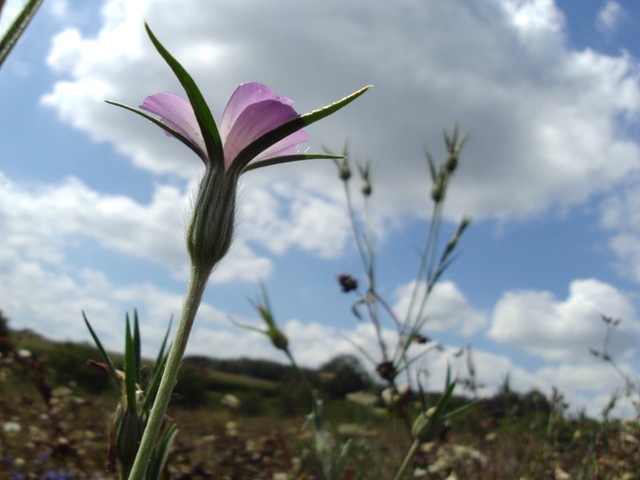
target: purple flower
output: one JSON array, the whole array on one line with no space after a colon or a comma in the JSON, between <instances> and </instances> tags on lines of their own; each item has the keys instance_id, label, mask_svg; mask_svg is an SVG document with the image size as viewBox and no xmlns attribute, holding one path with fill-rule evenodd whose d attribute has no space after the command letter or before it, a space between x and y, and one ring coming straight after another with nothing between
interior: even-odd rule
<instances>
[{"instance_id":1,"label":"purple flower","mask_svg":"<svg viewBox=\"0 0 640 480\"><path fill-rule=\"evenodd\" d=\"M223 146L225 171L227 171L240 152L265 134L299 117L292 107L293 101L286 97L280 97L273 90L257 82L241 84L232 95L223 112L219 127L220 140ZM159 117L162 122L180 134L189 142L189 146L209 165L211 161L208 156L201 130L190 102L186 99L168 92L162 92L146 98L140 108ZM255 164L265 159L293 155L300 144L309 141L308 135L303 130L298 130L264 150L250 160L249 164Z\"/></svg>"},{"instance_id":2,"label":"purple flower","mask_svg":"<svg viewBox=\"0 0 640 480\"><path fill-rule=\"evenodd\" d=\"M236 189L238 176L248 169L285 161L298 160L315 156L295 155L299 145L309 140L308 135L300 129L305 125L304 121L293 108L291 99L279 96L271 89L257 82L241 84L232 95L224 110L218 128L214 121L209 137L219 136L219 146L208 146L194 109L194 102L168 92L159 93L146 98L140 109L160 117L159 125L163 127L167 135L176 137L192 149L205 163L206 169L194 205L194 213L187 234L187 246L194 264L200 264L210 270L227 252L232 240Z\"/></svg>"},{"instance_id":3,"label":"purple flower","mask_svg":"<svg viewBox=\"0 0 640 480\"><path fill-rule=\"evenodd\" d=\"M187 95L187 99L167 92L159 93L146 98L139 110L116 102L108 102L143 116L186 145L202 159L206 167L194 203L193 214L187 230L186 242L193 266L206 277L227 252L233 240L235 200L238 179L241 174L253 168L300 160L337 157L330 155L308 154L296 154L297 147L309 139L303 128L338 111L368 90L366 87L330 105L301 116L292 107L292 100L278 95L266 86L256 82L239 85L223 111L219 127L195 82L180 64L164 47L145 24L147 32L153 44L176 75Z\"/></svg>"}]
</instances>

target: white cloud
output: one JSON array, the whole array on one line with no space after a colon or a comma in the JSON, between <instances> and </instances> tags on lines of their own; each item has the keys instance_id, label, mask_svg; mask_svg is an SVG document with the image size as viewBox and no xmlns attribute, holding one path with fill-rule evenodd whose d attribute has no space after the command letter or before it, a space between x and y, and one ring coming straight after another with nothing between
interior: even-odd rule
<instances>
[{"instance_id":1,"label":"white cloud","mask_svg":"<svg viewBox=\"0 0 640 480\"><path fill-rule=\"evenodd\" d=\"M601 31L605 33L611 33L615 31L619 23L625 16L626 12L618 2L613 0L607 0L606 4L599 13L596 22L596 27Z\"/></svg>"},{"instance_id":2,"label":"white cloud","mask_svg":"<svg viewBox=\"0 0 640 480\"><path fill-rule=\"evenodd\" d=\"M185 201L184 195L174 187L157 186L150 204L146 205L140 204L128 197L117 195L105 195L91 189L72 176L59 185L36 185L26 186L13 183L11 188L0 190L0 219L5 233L2 240L3 245L19 249L26 256L40 261L59 263L63 260L63 249L68 246L69 237L78 234L100 241L104 247L111 248L140 257L166 263L175 268L186 263L186 255L182 254L181 239L183 210ZM5 176L2 180L11 183Z\"/></svg>"},{"instance_id":3,"label":"white cloud","mask_svg":"<svg viewBox=\"0 0 640 480\"><path fill-rule=\"evenodd\" d=\"M549 360L586 360L590 355L587 348L600 348L606 332L600 316L605 315L623 320L611 340L610 349L618 356L628 355L637 345L640 338L640 327L635 310L628 298L614 287L593 279L573 281L570 285L568 298L563 301L556 300L550 292L527 291L507 292L497 303L493 312L488 336L497 341L511 344Z\"/></svg>"},{"instance_id":4,"label":"white cloud","mask_svg":"<svg viewBox=\"0 0 640 480\"><path fill-rule=\"evenodd\" d=\"M104 194L91 189L72 176L59 185L26 185L14 184L0 173L0 182L12 187L0 189L0 225L4 233L2 243L6 246L18 249L22 255L40 262L60 264L65 263L65 252L76 243L88 239L98 242L104 248L165 265L175 278L187 279L189 262L184 245L183 234L190 207L189 192L195 188L195 182L183 191L175 186L156 184L150 202L146 204L139 203L127 196ZM349 227L344 206L336 201L312 193L289 182L263 187L258 183L251 186L241 198L240 220L235 241L229 254L213 273L212 282L249 281L267 277L272 269L272 260L256 255L250 245L262 244L275 254L281 255L294 246L329 258L344 252L349 236Z\"/></svg>"},{"instance_id":5,"label":"white cloud","mask_svg":"<svg viewBox=\"0 0 640 480\"><path fill-rule=\"evenodd\" d=\"M464 335L471 335L476 332L486 324L486 314L476 311L469 306L466 299L453 282L449 281L444 281L436 284L432 290L420 317L427 319L424 329L428 331L455 330ZM407 316L416 281L401 286L395 291L398 299L393 308L398 318L403 319ZM412 323L420 311L420 307L427 286L421 282L416 293L410 316Z\"/></svg>"},{"instance_id":6,"label":"white cloud","mask_svg":"<svg viewBox=\"0 0 640 480\"><path fill-rule=\"evenodd\" d=\"M631 181L622 188L610 194L603 203L601 207L601 217L600 222L601 226L610 232L609 246L618 258L617 267L621 274L640 282L640 189L637 181Z\"/></svg>"},{"instance_id":7,"label":"white cloud","mask_svg":"<svg viewBox=\"0 0 640 480\"><path fill-rule=\"evenodd\" d=\"M423 214L427 176L421 151L423 145L440 152L439 131L457 120L473 131L450 196L449 212L457 217L463 210L476 218L522 216L545 210L548 206L582 203L595 192L606 190L639 167L639 146L619 132L619 116L636 117L640 109L637 62L628 56L611 57L590 51L577 52L566 49L562 16L550 0L464 3L457 1L439 3L404 0L401 6L380 1L302 3L291 0L266 5L260 2L217 2L215 8L200 0L181 1L178 9L171 1L138 2L110 0L103 10L103 28L96 37L84 37L77 31L63 31L53 42L48 64L63 77L43 99L44 104L57 110L61 118L100 141L113 142L119 151L131 157L137 166L153 171L191 175L188 150L128 113L101 105L97 100L107 97L137 106L146 95L163 90L180 90L175 79L143 35L142 22L146 17L162 41L197 79L217 115L236 84L255 79L269 84L280 93L297 99L300 111L307 111L334 100L368 83L376 87L341 113L310 128L311 138L335 148L350 137L355 155L373 160L375 177L385 181L374 187L388 214L404 211ZM266 172L265 179L283 175L304 182L319 194L334 189L335 180L328 170L303 167ZM280 17L308 19L281 24Z\"/></svg>"},{"instance_id":8,"label":"white cloud","mask_svg":"<svg viewBox=\"0 0 640 480\"><path fill-rule=\"evenodd\" d=\"M271 252L280 255L293 246L297 246L304 250L314 252L325 258L334 257L342 253L350 237L350 226L344 202L312 191L304 186L292 181L260 182L260 179L253 177L250 185L243 189L241 196L243 206L241 210L240 235L248 240L259 242L268 248Z\"/></svg>"}]
</instances>

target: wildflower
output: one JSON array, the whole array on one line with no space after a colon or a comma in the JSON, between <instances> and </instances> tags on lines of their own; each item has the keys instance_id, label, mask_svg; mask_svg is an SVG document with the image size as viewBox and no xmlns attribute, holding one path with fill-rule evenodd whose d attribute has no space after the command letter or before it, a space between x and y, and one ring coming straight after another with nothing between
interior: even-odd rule
<instances>
[{"instance_id":1,"label":"wildflower","mask_svg":"<svg viewBox=\"0 0 640 480\"><path fill-rule=\"evenodd\" d=\"M237 409L240 405L240 400L235 396L231 394L226 394L223 398L221 402L222 405L227 408L231 410Z\"/></svg>"},{"instance_id":2,"label":"wildflower","mask_svg":"<svg viewBox=\"0 0 640 480\"><path fill-rule=\"evenodd\" d=\"M238 436L237 423L233 421L229 421L225 426L225 432L227 436L232 437Z\"/></svg>"},{"instance_id":3,"label":"wildflower","mask_svg":"<svg viewBox=\"0 0 640 480\"><path fill-rule=\"evenodd\" d=\"M254 168L293 161L318 158L343 158L331 155L307 154L295 154L297 147L308 140L303 128L334 113L367 91L366 87L328 106L304 115L298 115L292 107L292 101L285 97L280 97L263 85L256 83L242 84L233 94L224 111L218 128L211 112L194 80L182 66L165 48L145 23L146 30L153 45L173 71L186 93L187 99L166 92L148 97L138 109L114 102L107 102L131 111L149 120L186 145L200 157L206 167L195 198L192 216L186 232L186 242L192 265L190 281L177 333L165 366L155 402L149 417L130 476L130 480L142 480L158 436L194 320L209 276L213 269L229 250L233 238L237 183L241 174ZM269 322L270 316L256 306L268 326L266 333L276 347L288 353L288 342L286 336Z\"/></svg>"},{"instance_id":4,"label":"wildflower","mask_svg":"<svg viewBox=\"0 0 640 480\"><path fill-rule=\"evenodd\" d=\"M384 390L381 394L382 400L389 408L397 403L403 403L410 399L411 393L410 386L411 385L407 382L397 388L388 388Z\"/></svg>"},{"instance_id":5,"label":"wildflower","mask_svg":"<svg viewBox=\"0 0 640 480\"><path fill-rule=\"evenodd\" d=\"M285 97L279 97L273 90L257 82L242 84L235 90L223 112L220 123L219 134L224 156L224 170L228 171L240 153L253 142L265 134L288 122L300 118L292 107L293 101ZM206 166L214 160L209 157L201 130L190 102L186 99L168 92L148 96L139 108L160 117L161 121L181 134L190 148L201 157ZM250 159L245 157L243 168L250 164L254 164L269 158L294 154L300 144L309 141L308 135L303 130L298 130ZM172 136L170 132L165 132L168 136Z\"/></svg>"},{"instance_id":6,"label":"wildflower","mask_svg":"<svg viewBox=\"0 0 640 480\"><path fill-rule=\"evenodd\" d=\"M25 360L31 357L32 355L31 351L30 351L26 349L19 349L17 352L18 359L19 358Z\"/></svg>"},{"instance_id":7,"label":"wildflower","mask_svg":"<svg viewBox=\"0 0 640 480\"><path fill-rule=\"evenodd\" d=\"M346 399L357 404L365 406L370 406L375 405L378 401L378 397L374 394L363 391L359 391L346 394Z\"/></svg>"},{"instance_id":8,"label":"wildflower","mask_svg":"<svg viewBox=\"0 0 640 480\"><path fill-rule=\"evenodd\" d=\"M20 424L18 422L12 421L8 421L4 423L2 428L5 433L9 433L20 432L22 428Z\"/></svg>"},{"instance_id":9,"label":"wildflower","mask_svg":"<svg viewBox=\"0 0 640 480\"><path fill-rule=\"evenodd\" d=\"M222 115L219 128L194 81L186 71L157 40L147 25L145 25L151 41L172 69L185 89L188 99L166 92L148 96L138 110L115 102L108 102L134 112L148 119L163 129L165 133L178 139L198 155L205 164L205 171L194 204L193 215L186 234L187 248L194 266L206 277L229 250L233 237L237 182L241 174L254 168L281 163L314 158L337 158L333 155L295 154L297 147L309 139L303 128L333 113L364 93L367 87L329 106L301 116L293 108L291 99L279 96L266 86L254 82L240 85L230 99ZM145 112L160 116L159 120Z\"/></svg>"}]
</instances>

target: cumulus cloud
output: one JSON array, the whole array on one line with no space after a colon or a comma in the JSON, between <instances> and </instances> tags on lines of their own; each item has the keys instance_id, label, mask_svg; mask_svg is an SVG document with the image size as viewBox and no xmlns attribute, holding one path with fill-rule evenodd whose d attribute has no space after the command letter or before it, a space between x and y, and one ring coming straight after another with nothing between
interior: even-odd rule
<instances>
[{"instance_id":1,"label":"cumulus cloud","mask_svg":"<svg viewBox=\"0 0 640 480\"><path fill-rule=\"evenodd\" d=\"M488 336L499 342L509 343L548 360L561 360L584 361L589 358L588 348L600 348L606 332L600 317L604 315L622 319L617 335L612 336L610 348L619 356L629 356L640 340L640 327L635 310L630 300L614 287L594 279L574 280L570 285L568 298L564 300L558 300L549 292L527 291L506 292L497 303L493 312Z\"/></svg>"},{"instance_id":2,"label":"cumulus cloud","mask_svg":"<svg viewBox=\"0 0 640 480\"><path fill-rule=\"evenodd\" d=\"M476 311L468 304L466 299L453 282L445 281L437 283L432 290L421 312L420 306L427 286L422 281L418 286L413 304L410 312L408 312L415 287L415 281L401 286L395 291L398 299L393 308L398 318L403 319L409 316L414 322L417 317L426 318L425 329L437 331L448 330L455 330L467 336L475 333L486 324L486 314Z\"/></svg>"},{"instance_id":3,"label":"cumulus cloud","mask_svg":"<svg viewBox=\"0 0 640 480\"><path fill-rule=\"evenodd\" d=\"M184 279L188 277L189 262L184 245L183 234L190 206L190 193L195 187L191 185L183 189L164 184L156 184L150 202L142 204L127 196L104 194L91 189L76 178L71 177L58 184L25 185L14 183L0 172L0 183L11 186L0 190L0 225L4 233L2 240L3 246L17 249L25 256L36 261L61 265L65 262L66 251L76 243L89 240L98 242L103 248L164 265L175 278ZM259 185L252 186L242 197L238 233L231 251L214 272L212 280L215 284L236 281L252 281L268 276L272 269L272 260L256 254L249 245L263 245L276 255L281 255L294 246L329 258L343 252L347 244L349 227L344 206L336 201L309 192L290 183L263 188Z\"/></svg>"},{"instance_id":4,"label":"cumulus cloud","mask_svg":"<svg viewBox=\"0 0 640 480\"><path fill-rule=\"evenodd\" d=\"M243 81L260 80L296 101L298 110L308 111L372 82L376 88L349 108L309 130L314 140L334 147L351 138L354 154L373 160L375 176L386 180L377 191L389 213L404 211L422 214L427 176L421 151L426 146L439 153L439 131L457 120L473 131L454 185L448 210L457 217L463 210L477 218L523 216L554 206L581 203L594 193L605 190L639 167L639 146L620 132L618 118L637 115L640 105L637 62L628 56L608 56L588 50L579 53L566 48L562 16L553 3L545 0L521 2L420 2L404 0L401 6L380 1L303 3L290 0L273 4L221 1L213 8L201 0L182 1L177 9L172 2L109 0L102 10L102 28L95 37L83 36L78 30L67 29L54 38L47 63L62 77L41 101L58 112L60 118L100 141L110 141L139 167L155 172L190 173L182 159L191 153L125 112L103 108L97 100L106 97L136 105L147 95L162 90L181 90L142 32L142 22L145 17L168 47L194 75L218 116L234 86ZM297 179L313 175L315 192L336 190L332 176L306 168L266 172L265 179L285 174ZM303 22L276 23L283 16L308 19Z\"/></svg>"}]
</instances>

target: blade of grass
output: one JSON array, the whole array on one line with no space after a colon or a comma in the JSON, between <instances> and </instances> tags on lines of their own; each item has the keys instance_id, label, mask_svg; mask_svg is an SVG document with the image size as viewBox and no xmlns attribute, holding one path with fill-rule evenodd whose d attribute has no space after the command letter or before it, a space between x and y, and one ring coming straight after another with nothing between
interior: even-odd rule
<instances>
[{"instance_id":1,"label":"blade of grass","mask_svg":"<svg viewBox=\"0 0 640 480\"><path fill-rule=\"evenodd\" d=\"M108 365L110 373L118 390L122 389L116 372L116 368L113 362L107 353L95 332L89 322L83 310L82 315L85 323L92 337L106 364Z\"/></svg>"},{"instance_id":2,"label":"blade of grass","mask_svg":"<svg viewBox=\"0 0 640 480\"><path fill-rule=\"evenodd\" d=\"M137 411L136 398L136 387L135 362L134 343L130 327L129 315L127 313L126 318L125 347L125 363L124 367L125 373L125 384L127 400L127 410L128 410L134 413Z\"/></svg>"},{"instance_id":3,"label":"blade of grass","mask_svg":"<svg viewBox=\"0 0 640 480\"><path fill-rule=\"evenodd\" d=\"M136 382L139 386L140 382L140 375L141 353L141 346L139 326L139 322L138 318L137 309L134 309L134 325L133 336L134 358L135 361L134 366Z\"/></svg>"}]
</instances>

